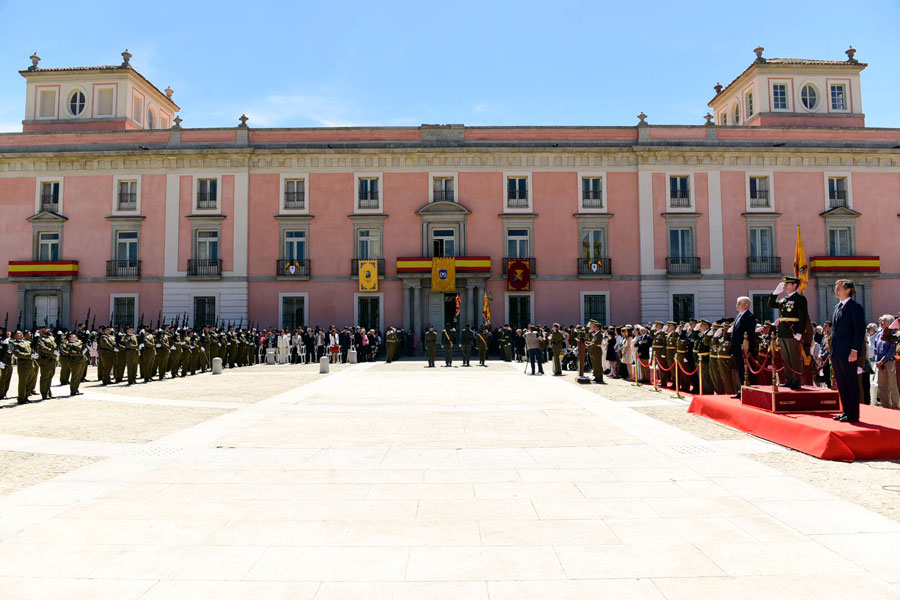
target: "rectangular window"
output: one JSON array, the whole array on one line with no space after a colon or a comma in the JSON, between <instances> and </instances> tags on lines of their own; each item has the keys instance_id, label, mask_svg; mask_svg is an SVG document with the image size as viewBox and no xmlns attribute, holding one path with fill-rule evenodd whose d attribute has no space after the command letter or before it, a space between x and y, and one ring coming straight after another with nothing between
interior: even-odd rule
<instances>
[{"instance_id":1,"label":"rectangular window","mask_svg":"<svg viewBox=\"0 0 900 600\"><path fill-rule=\"evenodd\" d=\"M306 231L284 231L284 260L305 260L306 256Z\"/></svg>"},{"instance_id":2,"label":"rectangular window","mask_svg":"<svg viewBox=\"0 0 900 600\"><path fill-rule=\"evenodd\" d=\"M194 297L194 329L206 326L215 326L217 321L216 314L216 301L215 297Z\"/></svg>"},{"instance_id":3,"label":"rectangular window","mask_svg":"<svg viewBox=\"0 0 900 600\"><path fill-rule=\"evenodd\" d=\"M601 229L595 229L591 230L583 230L581 241L581 258L586 259L597 259L604 258L604 253L605 231Z\"/></svg>"},{"instance_id":4,"label":"rectangular window","mask_svg":"<svg viewBox=\"0 0 900 600\"><path fill-rule=\"evenodd\" d=\"M694 318L694 294L673 294L673 320L677 322L688 321Z\"/></svg>"},{"instance_id":5,"label":"rectangular window","mask_svg":"<svg viewBox=\"0 0 900 600\"><path fill-rule=\"evenodd\" d=\"M769 177L749 177L750 208L765 208L770 206L769 195Z\"/></svg>"},{"instance_id":6,"label":"rectangular window","mask_svg":"<svg viewBox=\"0 0 900 600\"><path fill-rule=\"evenodd\" d=\"M305 179L286 179L284 183L284 209L305 210Z\"/></svg>"},{"instance_id":7,"label":"rectangular window","mask_svg":"<svg viewBox=\"0 0 900 600\"><path fill-rule=\"evenodd\" d=\"M509 229L507 232L507 258L525 258L530 257L529 231L526 229Z\"/></svg>"},{"instance_id":8,"label":"rectangular window","mask_svg":"<svg viewBox=\"0 0 900 600\"><path fill-rule=\"evenodd\" d=\"M282 321L281 326L283 329L292 330L304 326L305 298L301 296L299 297L282 297Z\"/></svg>"},{"instance_id":9,"label":"rectangular window","mask_svg":"<svg viewBox=\"0 0 900 600\"><path fill-rule=\"evenodd\" d=\"M847 106L846 95L845 91L846 89L844 84L834 84L830 86L831 109L837 111L847 111Z\"/></svg>"},{"instance_id":10,"label":"rectangular window","mask_svg":"<svg viewBox=\"0 0 900 600\"><path fill-rule=\"evenodd\" d=\"M747 112L747 116L748 118L754 114L753 96L753 92L748 92L746 96Z\"/></svg>"},{"instance_id":11,"label":"rectangular window","mask_svg":"<svg viewBox=\"0 0 900 600\"><path fill-rule=\"evenodd\" d=\"M138 261L138 232L134 231L119 231L116 235L116 260L121 261Z\"/></svg>"},{"instance_id":12,"label":"rectangular window","mask_svg":"<svg viewBox=\"0 0 900 600\"><path fill-rule=\"evenodd\" d=\"M527 177L508 177L507 194L507 208L528 208Z\"/></svg>"},{"instance_id":13,"label":"rectangular window","mask_svg":"<svg viewBox=\"0 0 900 600\"><path fill-rule=\"evenodd\" d=\"M509 316L509 323L513 330L526 328L531 322L531 297L527 295L512 295L507 297L509 304L508 308Z\"/></svg>"},{"instance_id":14,"label":"rectangular window","mask_svg":"<svg viewBox=\"0 0 900 600\"><path fill-rule=\"evenodd\" d=\"M143 124L143 98L137 95L133 95L132 119L139 124Z\"/></svg>"},{"instance_id":15,"label":"rectangular window","mask_svg":"<svg viewBox=\"0 0 900 600\"><path fill-rule=\"evenodd\" d=\"M690 207L690 201L689 178L686 176L672 176L670 179L670 203L672 207Z\"/></svg>"},{"instance_id":16,"label":"rectangular window","mask_svg":"<svg viewBox=\"0 0 900 600\"><path fill-rule=\"evenodd\" d=\"M582 203L584 208L603 208L602 178L598 177L582 177Z\"/></svg>"},{"instance_id":17,"label":"rectangular window","mask_svg":"<svg viewBox=\"0 0 900 600\"><path fill-rule=\"evenodd\" d=\"M436 229L432 231L433 251L433 256L438 257L456 257L455 246L455 230L449 229Z\"/></svg>"},{"instance_id":18,"label":"rectangular window","mask_svg":"<svg viewBox=\"0 0 900 600\"><path fill-rule=\"evenodd\" d=\"M380 298L376 296L360 296L358 299L358 325L367 330L380 330Z\"/></svg>"},{"instance_id":19,"label":"rectangular window","mask_svg":"<svg viewBox=\"0 0 900 600\"><path fill-rule=\"evenodd\" d=\"M773 109L776 110L788 110L787 93L787 85L782 83L777 83L772 85Z\"/></svg>"},{"instance_id":20,"label":"rectangular window","mask_svg":"<svg viewBox=\"0 0 900 600\"><path fill-rule=\"evenodd\" d=\"M379 205L378 178L359 178L358 203L358 208L363 209L377 209Z\"/></svg>"},{"instance_id":21,"label":"rectangular window","mask_svg":"<svg viewBox=\"0 0 900 600\"><path fill-rule=\"evenodd\" d=\"M376 259L380 258L380 230L374 229L360 229L357 233L357 259Z\"/></svg>"},{"instance_id":22,"label":"rectangular window","mask_svg":"<svg viewBox=\"0 0 900 600\"><path fill-rule=\"evenodd\" d=\"M114 88L108 87L106 88L100 88L97 90L96 109L96 116L113 116L114 112L113 106Z\"/></svg>"},{"instance_id":23,"label":"rectangular window","mask_svg":"<svg viewBox=\"0 0 900 600\"><path fill-rule=\"evenodd\" d=\"M136 210L137 206L137 181L118 181L117 210L123 211L130 210Z\"/></svg>"},{"instance_id":24,"label":"rectangular window","mask_svg":"<svg viewBox=\"0 0 900 600\"><path fill-rule=\"evenodd\" d=\"M606 295L601 294L591 295L584 295L583 300L584 318L583 323L587 323L592 319L598 321L601 326L606 326L606 321L607 305L606 301L607 299Z\"/></svg>"},{"instance_id":25,"label":"rectangular window","mask_svg":"<svg viewBox=\"0 0 900 600\"><path fill-rule=\"evenodd\" d=\"M58 261L60 253L60 234L56 232L40 232L38 239L38 261Z\"/></svg>"},{"instance_id":26,"label":"rectangular window","mask_svg":"<svg viewBox=\"0 0 900 600\"><path fill-rule=\"evenodd\" d=\"M38 118L55 118L57 109L57 92L55 89L49 90L40 90L39 97Z\"/></svg>"},{"instance_id":27,"label":"rectangular window","mask_svg":"<svg viewBox=\"0 0 900 600\"><path fill-rule=\"evenodd\" d=\"M136 298L132 297L113 297L113 306L112 325L118 327L135 326Z\"/></svg>"},{"instance_id":28,"label":"rectangular window","mask_svg":"<svg viewBox=\"0 0 900 600\"><path fill-rule=\"evenodd\" d=\"M829 208L844 207L848 206L847 201L847 194L846 177L829 177L828 180Z\"/></svg>"},{"instance_id":29,"label":"rectangular window","mask_svg":"<svg viewBox=\"0 0 900 600\"><path fill-rule=\"evenodd\" d=\"M769 257L773 256L772 234L772 229L768 227L751 227L749 230L750 246L750 257Z\"/></svg>"},{"instance_id":30,"label":"rectangular window","mask_svg":"<svg viewBox=\"0 0 900 600\"><path fill-rule=\"evenodd\" d=\"M686 258L693 256L692 229L688 228L673 228L669 230L669 257Z\"/></svg>"},{"instance_id":31,"label":"rectangular window","mask_svg":"<svg viewBox=\"0 0 900 600\"><path fill-rule=\"evenodd\" d=\"M455 200L454 193L454 179L451 177L435 177L433 180L433 202L444 201L452 202Z\"/></svg>"},{"instance_id":32,"label":"rectangular window","mask_svg":"<svg viewBox=\"0 0 900 600\"><path fill-rule=\"evenodd\" d=\"M41 185L40 210L48 212L58 213L60 208L59 203L60 198L59 197L60 186L59 182L43 182Z\"/></svg>"},{"instance_id":33,"label":"rectangular window","mask_svg":"<svg viewBox=\"0 0 900 600\"><path fill-rule=\"evenodd\" d=\"M728 124L727 112L722 112L720 116L720 125L725 126L729 125Z\"/></svg>"},{"instance_id":34,"label":"rectangular window","mask_svg":"<svg viewBox=\"0 0 900 600\"><path fill-rule=\"evenodd\" d=\"M198 179L197 186L197 209L205 210L217 208L217 179L211 178Z\"/></svg>"},{"instance_id":35,"label":"rectangular window","mask_svg":"<svg viewBox=\"0 0 900 600\"><path fill-rule=\"evenodd\" d=\"M218 260L218 231L196 231L196 253L195 258L202 260Z\"/></svg>"},{"instance_id":36,"label":"rectangular window","mask_svg":"<svg viewBox=\"0 0 900 600\"><path fill-rule=\"evenodd\" d=\"M769 294L753 294L752 299L752 311L760 323L767 321L774 321L774 310L768 307Z\"/></svg>"},{"instance_id":37,"label":"rectangular window","mask_svg":"<svg viewBox=\"0 0 900 600\"><path fill-rule=\"evenodd\" d=\"M851 241L851 229L848 227L833 227L828 230L829 240L829 256L852 256Z\"/></svg>"}]
</instances>

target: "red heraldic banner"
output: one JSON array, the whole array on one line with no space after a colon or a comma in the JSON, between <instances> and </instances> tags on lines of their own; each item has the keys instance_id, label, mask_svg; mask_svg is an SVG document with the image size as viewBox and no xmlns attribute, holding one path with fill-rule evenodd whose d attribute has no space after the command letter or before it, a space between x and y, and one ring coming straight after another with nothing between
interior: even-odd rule
<instances>
[{"instance_id":1,"label":"red heraldic banner","mask_svg":"<svg viewBox=\"0 0 900 600\"><path fill-rule=\"evenodd\" d=\"M531 277L530 268L530 260L526 259L507 259L507 285L508 291L530 291L530 281Z\"/></svg>"}]
</instances>

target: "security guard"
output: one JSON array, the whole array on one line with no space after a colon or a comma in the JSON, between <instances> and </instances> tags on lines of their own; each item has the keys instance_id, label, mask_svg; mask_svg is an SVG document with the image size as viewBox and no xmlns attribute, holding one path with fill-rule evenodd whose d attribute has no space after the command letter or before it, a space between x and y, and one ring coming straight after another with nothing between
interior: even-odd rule
<instances>
[{"instance_id":1,"label":"security guard","mask_svg":"<svg viewBox=\"0 0 900 600\"><path fill-rule=\"evenodd\" d=\"M782 281L768 298L768 307L779 309L779 317L777 331L781 355L785 364L786 387L796 390L802 388L802 378L803 360L801 340L809 321L807 297L797 291L800 283L800 279L792 276L784 276ZM781 300L777 298L783 291L785 295Z\"/></svg>"},{"instance_id":2,"label":"security guard","mask_svg":"<svg viewBox=\"0 0 900 600\"><path fill-rule=\"evenodd\" d=\"M603 377L602 354L603 331L598 321L591 319L589 322L590 331L588 335L587 348L589 355L594 376L593 382L599 384L605 384Z\"/></svg>"},{"instance_id":3,"label":"security guard","mask_svg":"<svg viewBox=\"0 0 900 600\"><path fill-rule=\"evenodd\" d=\"M549 343L553 359L553 372L554 376L562 376L561 356L563 351L564 342L565 338L560 329L559 323L554 323L549 338Z\"/></svg>"},{"instance_id":4,"label":"security guard","mask_svg":"<svg viewBox=\"0 0 900 600\"><path fill-rule=\"evenodd\" d=\"M84 345L75 332L68 333L68 340L63 342L60 347L60 362L66 361L70 372L69 388L70 386L70 396L80 395L79 387L87 367L88 360L87 357L88 350Z\"/></svg>"},{"instance_id":5,"label":"security guard","mask_svg":"<svg viewBox=\"0 0 900 600\"><path fill-rule=\"evenodd\" d=\"M454 345L454 341L456 337L456 329L446 323L441 335L441 343L444 353L445 367L452 367L452 350Z\"/></svg>"},{"instance_id":6,"label":"security guard","mask_svg":"<svg viewBox=\"0 0 900 600\"><path fill-rule=\"evenodd\" d=\"M474 340L474 335L470 324L466 324L461 334L461 341L460 339L463 357L463 367L471 367L470 363L471 351Z\"/></svg>"},{"instance_id":7,"label":"security guard","mask_svg":"<svg viewBox=\"0 0 900 600\"><path fill-rule=\"evenodd\" d=\"M30 341L25 339L22 331L17 331L14 340L11 344L12 355L16 358L17 365L18 385L18 391L17 398L18 404L29 404L28 396L31 394L36 382L37 374L37 365L36 361L38 354L34 352Z\"/></svg>"},{"instance_id":8,"label":"security guard","mask_svg":"<svg viewBox=\"0 0 900 600\"><path fill-rule=\"evenodd\" d=\"M485 325L476 337L476 346L479 356L479 366L487 366L486 361L488 350L490 345L491 337L490 329L488 325Z\"/></svg>"},{"instance_id":9,"label":"security guard","mask_svg":"<svg viewBox=\"0 0 900 600\"><path fill-rule=\"evenodd\" d=\"M135 384L137 379L137 372L139 360L140 344L136 335L135 336L133 326L127 325L125 334L122 338L121 344L124 349L124 360L127 371L127 385Z\"/></svg>"},{"instance_id":10,"label":"security guard","mask_svg":"<svg viewBox=\"0 0 900 600\"><path fill-rule=\"evenodd\" d=\"M55 340L49 331L48 327L44 326L39 329L39 334L32 346L38 355L37 362L40 372L40 379L39 388L42 399L52 398L53 396L50 389L60 354Z\"/></svg>"},{"instance_id":11,"label":"security guard","mask_svg":"<svg viewBox=\"0 0 900 600\"><path fill-rule=\"evenodd\" d=\"M424 342L428 363L427 367L435 368L435 360L436 348L438 337L434 329L433 325L429 325L424 337Z\"/></svg>"}]
</instances>

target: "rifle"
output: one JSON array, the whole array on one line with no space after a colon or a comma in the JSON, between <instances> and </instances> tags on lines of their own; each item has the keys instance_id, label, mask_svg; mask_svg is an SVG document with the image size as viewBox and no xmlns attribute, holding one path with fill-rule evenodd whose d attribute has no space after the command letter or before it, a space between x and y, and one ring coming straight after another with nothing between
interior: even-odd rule
<instances>
[{"instance_id":1,"label":"rifle","mask_svg":"<svg viewBox=\"0 0 900 600\"><path fill-rule=\"evenodd\" d=\"M16 329L19 330L21 329L22 325L22 312L20 309L17 321L17 325Z\"/></svg>"},{"instance_id":2,"label":"rifle","mask_svg":"<svg viewBox=\"0 0 900 600\"><path fill-rule=\"evenodd\" d=\"M158 313L157 328L158 329L160 328L162 321L162 316L161 309Z\"/></svg>"},{"instance_id":3,"label":"rifle","mask_svg":"<svg viewBox=\"0 0 900 600\"><path fill-rule=\"evenodd\" d=\"M8 312L7 310L4 322L4 332L7 332L8 330Z\"/></svg>"},{"instance_id":4,"label":"rifle","mask_svg":"<svg viewBox=\"0 0 900 600\"><path fill-rule=\"evenodd\" d=\"M89 307L87 311L86 320L85 318L84 325L86 329L88 325L90 320L90 318L91 308Z\"/></svg>"},{"instance_id":5,"label":"rifle","mask_svg":"<svg viewBox=\"0 0 900 600\"><path fill-rule=\"evenodd\" d=\"M92 318L90 330L93 332L95 329L96 314L95 316L94 314L93 320Z\"/></svg>"},{"instance_id":6,"label":"rifle","mask_svg":"<svg viewBox=\"0 0 900 600\"><path fill-rule=\"evenodd\" d=\"M144 313L142 312L140 316L139 325L138 324L139 329L142 329L144 324Z\"/></svg>"}]
</instances>

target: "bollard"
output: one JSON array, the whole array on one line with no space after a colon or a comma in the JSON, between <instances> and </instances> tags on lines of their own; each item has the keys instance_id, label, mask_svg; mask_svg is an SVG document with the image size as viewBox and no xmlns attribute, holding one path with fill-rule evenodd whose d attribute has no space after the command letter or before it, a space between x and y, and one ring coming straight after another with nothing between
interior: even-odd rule
<instances>
[{"instance_id":1,"label":"bollard","mask_svg":"<svg viewBox=\"0 0 900 600\"><path fill-rule=\"evenodd\" d=\"M212 359L212 367L211 369L212 375L217 375L222 374L223 370L222 364L222 360L219 356Z\"/></svg>"},{"instance_id":2,"label":"bollard","mask_svg":"<svg viewBox=\"0 0 900 600\"><path fill-rule=\"evenodd\" d=\"M348 362L351 364L355 364L358 362L357 353L355 347L351 347L348 354Z\"/></svg>"},{"instance_id":3,"label":"bollard","mask_svg":"<svg viewBox=\"0 0 900 600\"><path fill-rule=\"evenodd\" d=\"M272 365L276 364L275 349L273 348L266 348L266 365Z\"/></svg>"},{"instance_id":4,"label":"bollard","mask_svg":"<svg viewBox=\"0 0 900 600\"><path fill-rule=\"evenodd\" d=\"M328 356L324 356L319 360L320 370L320 374L325 374L329 373L329 368L330 360Z\"/></svg>"}]
</instances>

